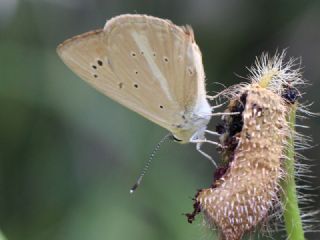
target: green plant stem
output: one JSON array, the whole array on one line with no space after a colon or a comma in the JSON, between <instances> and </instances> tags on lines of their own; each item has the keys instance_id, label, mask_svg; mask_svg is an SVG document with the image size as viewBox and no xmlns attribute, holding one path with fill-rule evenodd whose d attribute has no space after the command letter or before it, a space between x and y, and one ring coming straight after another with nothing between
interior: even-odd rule
<instances>
[{"instance_id":1,"label":"green plant stem","mask_svg":"<svg viewBox=\"0 0 320 240\"><path fill-rule=\"evenodd\" d=\"M291 133L288 143L287 151L286 152L287 158L284 165L286 176L282 183L283 193L282 200L284 207L284 216L285 226L288 238L288 239L293 240L304 240L304 234L300 212L298 204L298 198L295 180L295 160L294 139L294 134ZM291 107L288 117L290 130L293 133L294 133L295 128L296 108L296 104Z\"/></svg>"}]
</instances>

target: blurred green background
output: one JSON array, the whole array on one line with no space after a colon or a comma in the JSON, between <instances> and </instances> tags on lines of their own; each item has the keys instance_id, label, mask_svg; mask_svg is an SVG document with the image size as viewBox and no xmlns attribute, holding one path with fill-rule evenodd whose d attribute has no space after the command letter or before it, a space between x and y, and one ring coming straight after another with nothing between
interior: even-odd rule
<instances>
[{"instance_id":1,"label":"blurred green background","mask_svg":"<svg viewBox=\"0 0 320 240\"><path fill-rule=\"evenodd\" d=\"M71 0L0 0L0 227L8 240L88 240L107 240L214 239L214 235L204 228L200 219L190 226L182 214L192 210L192 197L199 188L208 187L212 180L213 168L208 160L199 155L193 145L164 144L140 188L134 195L129 195L129 189L135 181L154 146L165 135L166 131L110 100L90 87L71 72L58 57L54 49L60 42L74 35L102 27L107 19L122 13L142 13L170 19L178 25L190 24L194 28L196 39L202 51L209 93L223 89L216 82L221 82L228 86L241 80L235 74L246 76L245 66L252 65L255 56L264 51L272 52L288 47L288 56L303 57L304 77L312 82L312 87L307 88L304 98L315 102L312 110L319 113L320 93L320 1L297 1L211 0L129 1L107 0L103 1ZM316 194L314 208L319 208L319 198L320 166L317 161L320 155L320 148L316 147L302 153L314 160L312 185ZM315 143L320 143L319 118L312 118L302 122L312 127L302 131L313 137ZM309 239L319 239L318 234L308 234ZM210 126L212 130L219 119L215 117Z\"/></svg>"}]
</instances>

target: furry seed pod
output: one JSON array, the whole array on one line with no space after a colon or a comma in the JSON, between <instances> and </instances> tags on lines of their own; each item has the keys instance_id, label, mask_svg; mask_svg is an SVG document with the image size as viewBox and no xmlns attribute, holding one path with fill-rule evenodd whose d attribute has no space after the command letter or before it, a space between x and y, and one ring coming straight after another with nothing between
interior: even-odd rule
<instances>
[{"instance_id":1,"label":"furry seed pod","mask_svg":"<svg viewBox=\"0 0 320 240\"><path fill-rule=\"evenodd\" d=\"M225 90L222 94L230 100L226 112L235 114L227 114L222 118L223 122L217 126L216 131L220 134L222 165L216 170L214 182L210 188L199 190L195 198L194 212L188 215L188 221L192 222L196 214L203 212L207 223L217 228L223 240L241 240L244 234L253 231L260 224L268 221L275 212L283 211L283 207L280 199L281 193L281 182L285 181L286 173L285 164L288 160L287 151L292 139L300 138L296 145L306 146L304 139L291 128L288 121L290 113L297 100L301 95L297 88L306 84L302 78L300 68L295 59L284 62L285 50L281 53L270 58L267 54L263 54L261 58L256 60L255 65L250 70L249 83L236 85ZM298 110L305 113L309 113L305 106L299 105Z\"/></svg>"},{"instance_id":2,"label":"furry seed pod","mask_svg":"<svg viewBox=\"0 0 320 240\"><path fill-rule=\"evenodd\" d=\"M208 221L218 227L221 231L226 240L234 240L241 239L242 235L253 228L266 217L275 200L277 200L278 184L281 174L281 165L280 160L283 153L284 143L287 136L286 108L281 97L269 90L261 87L257 84L247 85L242 96L246 96L244 110L242 113L243 123L241 131L231 136L237 138L238 143L234 151L229 167L225 174L219 179L214 188L205 189L199 192L197 200ZM240 102L240 98L234 102Z\"/></svg>"}]
</instances>

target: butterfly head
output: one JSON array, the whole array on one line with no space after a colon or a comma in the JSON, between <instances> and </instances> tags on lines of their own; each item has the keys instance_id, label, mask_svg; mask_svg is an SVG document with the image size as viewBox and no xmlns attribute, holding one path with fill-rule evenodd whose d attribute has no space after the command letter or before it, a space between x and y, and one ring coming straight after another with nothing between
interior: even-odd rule
<instances>
[{"instance_id":1,"label":"butterfly head","mask_svg":"<svg viewBox=\"0 0 320 240\"><path fill-rule=\"evenodd\" d=\"M186 118L183 124L179 124L177 125L172 129L171 129L173 140L176 142L182 143L183 144L191 142L191 140L200 140L205 138L205 130L207 129L207 125L209 122L211 117L209 116L204 116L206 117L200 116L194 116L194 113L193 116L189 118Z\"/></svg>"}]
</instances>

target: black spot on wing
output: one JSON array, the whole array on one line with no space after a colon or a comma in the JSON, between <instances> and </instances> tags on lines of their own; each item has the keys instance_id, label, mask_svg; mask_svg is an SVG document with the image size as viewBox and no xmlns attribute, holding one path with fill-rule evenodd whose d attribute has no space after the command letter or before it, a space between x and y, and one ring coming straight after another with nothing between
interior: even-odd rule
<instances>
[{"instance_id":1,"label":"black spot on wing","mask_svg":"<svg viewBox=\"0 0 320 240\"><path fill-rule=\"evenodd\" d=\"M102 60L97 60L98 65L100 66L104 65L103 64Z\"/></svg>"}]
</instances>

